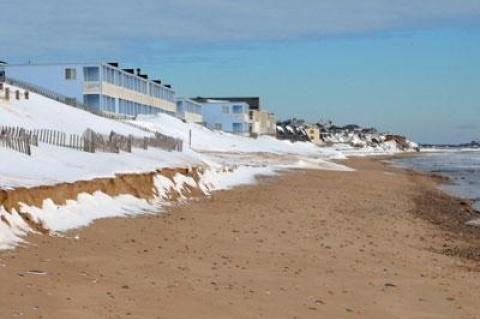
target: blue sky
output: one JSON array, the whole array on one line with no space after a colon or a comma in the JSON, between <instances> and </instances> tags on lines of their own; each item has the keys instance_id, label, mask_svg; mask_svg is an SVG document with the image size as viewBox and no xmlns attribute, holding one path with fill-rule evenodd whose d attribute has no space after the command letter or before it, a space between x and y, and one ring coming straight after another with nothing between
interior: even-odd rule
<instances>
[{"instance_id":1,"label":"blue sky","mask_svg":"<svg viewBox=\"0 0 480 319\"><path fill-rule=\"evenodd\" d=\"M135 2L104 0L1 0L0 5L0 59L9 62L97 61L118 61L128 66L138 66L174 85L179 95L260 95L264 106L276 112L281 119L296 116L310 120L331 119L341 124L356 123L402 133L422 142L462 142L480 138L480 0L363 0L256 0L235 1L231 0L139 0Z\"/></svg>"}]
</instances>

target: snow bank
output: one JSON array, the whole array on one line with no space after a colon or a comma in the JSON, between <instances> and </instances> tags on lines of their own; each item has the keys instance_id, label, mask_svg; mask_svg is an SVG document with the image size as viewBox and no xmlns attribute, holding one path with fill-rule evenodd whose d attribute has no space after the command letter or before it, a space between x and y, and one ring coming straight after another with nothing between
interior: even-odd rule
<instances>
[{"instance_id":1,"label":"snow bank","mask_svg":"<svg viewBox=\"0 0 480 319\"><path fill-rule=\"evenodd\" d=\"M152 148L148 150L134 149L133 153L87 153L65 148L56 147L49 145L43 145L32 148L32 157L0 147L0 188L30 187L44 185L52 185L62 183L69 183L81 180L91 180L97 178L109 178L119 174L145 173L168 167L190 167L204 163L199 155L188 150L184 152L167 152L160 149Z\"/></svg>"}]
</instances>

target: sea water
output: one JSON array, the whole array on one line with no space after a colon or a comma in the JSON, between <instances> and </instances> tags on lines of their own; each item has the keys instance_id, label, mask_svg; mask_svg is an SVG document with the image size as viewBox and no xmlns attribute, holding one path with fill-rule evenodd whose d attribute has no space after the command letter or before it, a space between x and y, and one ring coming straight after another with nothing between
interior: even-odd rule
<instances>
[{"instance_id":1,"label":"sea water","mask_svg":"<svg viewBox=\"0 0 480 319\"><path fill-rule=\"evenodd\" d=\"M474 200L474 205L476 209L480 210L480 151L453 151L443 151L428 153L420 153L418 156L395 159L393 163L399 166L421 171L433 173L446 176L451 179L451 183L442 186L442 189L456 196L468 199Z\"/></svg>"}]
</instances>

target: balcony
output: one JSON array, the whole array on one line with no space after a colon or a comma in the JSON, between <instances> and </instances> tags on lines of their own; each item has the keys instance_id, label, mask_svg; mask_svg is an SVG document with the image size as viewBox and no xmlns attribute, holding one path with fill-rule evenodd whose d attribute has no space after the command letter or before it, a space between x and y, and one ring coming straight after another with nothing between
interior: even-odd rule
<instances>
[{"instance_id":1,"label":"balcony","mask_svg":"<svg viewBox=\"0 0 480 319\"><path fill-rule=\"evenodd\" d=\"M232 114L235 121L240 122L246 122L248 123L250 121L247 113L234 113Z\"/></svg>"},{"instance_id":2,"label":"balcony","mask_svg":"<svg viewBox=\"0 0 480 319\"><path fill-rule=\"evenodd\" d=\"M84 82L83 88L84 94L99 94L101 90L101 83L99 82Z\"/></svg>"}]
</instances>

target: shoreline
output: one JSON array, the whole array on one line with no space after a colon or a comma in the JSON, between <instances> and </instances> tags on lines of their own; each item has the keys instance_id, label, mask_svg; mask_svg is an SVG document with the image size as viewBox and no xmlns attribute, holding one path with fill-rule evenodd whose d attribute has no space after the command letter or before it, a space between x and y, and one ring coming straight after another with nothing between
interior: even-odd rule
<instances>
[{"instance_id":1,"label":"shoreline","mask_svg":"<svg viewBox=\"0 0 480 319\"><path fill-rule=\"evenodd\" d=\"M66 232L63 237L32 235L28 237L29 243L9 252L0 252L0 307L5 317L22 316L29 318L200 318L350 318L472 318L478 315L477 304L479 261L470 249L479 243L478 238L443 219L448 211L453 209L456 220L464 215L460 200L444 193L436 187L437 181L430 176L389 166L377 158L354 158L344 162L357 170L353 172L307 170L294 170L277 176L261 177L256 185L242 186L168 208L166 213L139 215L132 218L117 218L98 220L91 226Z\"/></svg>"},{"instance_id":2,"label":"shoreline","mask_svg":"<svg viewBox=\"0 0 480 319\"><path fill-rule=\"evenodd\" d=\"M427 172L404 167L397 167L390 163L384 161L408 156L416 156L411 154L388 156L379 162L389 167L404 170L408 175L427 177L425 183L432 181L437 189L430 189L426 187L419 186L418 189L422 194L417 201L419 216L442 229L453 233L468 244L467 246L457 246L445 248L439 251L445 254L473 260L480 261L480 227L468 224L467 222L480 218L480 211L474 207L474 200L458 196L441 188L443 185L447 185L452 182L452 178L448 176L440 174ZM421 154L416 155L421 157Z\"/></svg>"}]
</instances>

